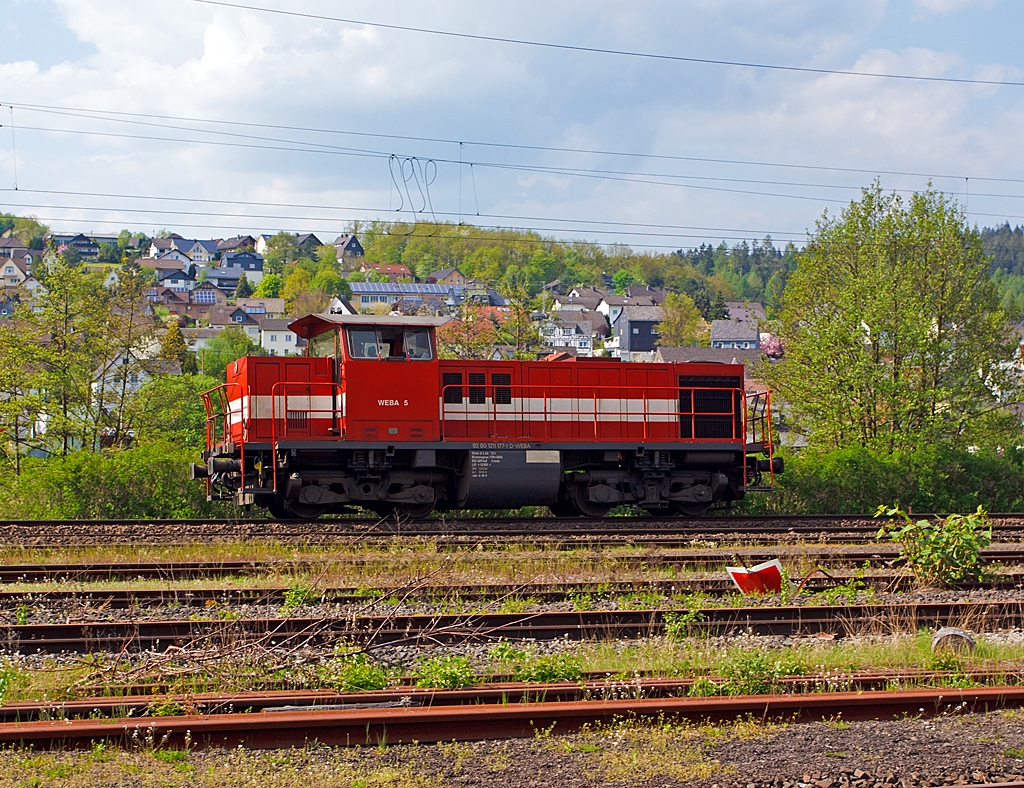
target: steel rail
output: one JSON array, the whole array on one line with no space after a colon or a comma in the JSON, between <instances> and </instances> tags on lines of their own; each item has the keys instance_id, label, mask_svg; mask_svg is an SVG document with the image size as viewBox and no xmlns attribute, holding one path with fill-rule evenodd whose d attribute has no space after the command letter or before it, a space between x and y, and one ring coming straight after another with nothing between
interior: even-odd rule
<instances>
[{"instance_id":1,"label":"steel rail","mask_svg":"<svg viewBox=\"0 0 1024 788\"><path fill-rule=\"evenodd\" d=\"M139 543L179 543L185 540L198 541L269 538L294 541L329 541L377 537L444 537L449 539L498 537L599 538L647 537L653 539L674 535L679 539L710 535L737 536L813 536L829 540L844 535L871 538L881 523L870 515L781 515L763 516L725 515L699 518L619 517L590 519L562 518L468 518L448 517L409 522L363 518L327 519L310 522L251 519L130 520L0 520L0 540L9 543L32 543L36 545L92 544L129 541ZM989 518L996 533L1018 534L1024 531L1024 514L991 514Z\"/></svg>"},{"instance_id":2,"label":"steel rail","mask_svg":"<svg viewBox=\"0 0 1024 788\"><path fill-rule=\"evenodd\" d=\"M571 732L586 724L610 724L627 717L723 722L748 717L802 721L830 719L841 713L843 720L882 719L908 715L916 717L959 712L981 712L1024 705L1024 686L987 687L688 698L659 698L389 707L239 713L140 718L57 720L0 723L0 743L43 748L50 746L89 746L98 741L127 741L150 738L164 746L279 748L312 744L335 745L391 744L536 736L539 730L555 729L560 733Z\"/></svg>"},{"instance_id":3,"label":"steel rail","mask_svg":"<svg viewBox=\"0 0 1024 788\"><path fill-rule=\"evenodd\" d=\"M324 647L342 640L371 648L408 643L432 644L518 640L548 640L566 638L575 640L630 639L659 635L665 630L667 610L600 611L368 616L215 620L82 621L74 623L0 626L0 648L23 653L104 652L121 653L177 648L226 647L256 639L268 648ZM790 636L826 633L836 636L862 631L915 631L920 628L957 625L981 632L1024 623L1024 601L1006 602L934 603L880 605L707 608L695 611L690 631L711 634L746 632L753 634Z\"/></svg>"},{"instance_id":4,"label":"steel rail","mask_svg":"<svg viewBox=\"0 0 1024 788\"><path fill-rule=\"evenodd\" d=\"M523 682L504 676L490 677L483 683L460 689L423 688L415 686L413 677L403 677L401 685L382 690L340 691L329 689L293 689L231 692L168 692L101 696L59 701L8 703L0 707L0 723L50 719L165 716L167 708L192 709L205 715L234 713L238 709L249 711L276 711L286 707L296 707L310 711L348 707L382 707L387 704L402 704L408 706L444 706L478 704L541 703L619 698L665 698L685 696L699 679L721 684L727 680L720 676L678 678L659 676L618 677L602 672L588 672L579 681ZM989 670L940 671L916 669L900 671L865 671L846 674L807 674L782 678L779 683L786 693L858 691L876 691L903 683L933 683L939 686L950 681L998 682L1000 686L1017 686L1024 683L1024 672Z\"/></svg>"},{"instance_id":5,"label":"steel rail","mask_svg":"<svg viewBox=\"0 0 1024 788\"><path fill-rule=\"evenodd\" d=\"M581 597L603 598L641 593L677 594L687 593L718 597L739 593L734 584L726 578L679 578L671 580L646 580L598 582L513 583L466 585L438 585L391 588L343 587L325 586L308 589L306 604L366 605L395 596L412 603L458 600L472 602L501 600L513 597L548 602L572 601ZM99 589L0 590L0 610L18 603L33 604L76 602L90 607L117 610L144 607L151 609L171 605L203 605L207 603L278 605L285 603L295 589L289 586L268 586L264 587L130 589ZM891 592L911 589L919 582L911 575L858 575L814 576L802 587L807 594L823 593L836 588L885 590ZM955 584L953 589L963 591L1017 589L1024 587L1024 572L1002 573L993 580Z\"/></svg>"},{"instance_id":6,"label":"steel rail","mask_svg":"<svg viewBox=\"0 0 1024 788\"><path fill-rule=\"evenodd\" d=\"M0 565L0 583L67 582L82 582L147 579L176 580L233 575L248 576L259 574L291 574L321 569L328 563L350 566L367 566L379 562L395 563L406 560L401 556L383 554L379 556L329 556L299 560L235 560L180 562L114 562L19 564ZM817 562L827 565L891 565L899 561L899 550L890 544L829 546L816 545L698 549L683 552L647 551L630 555L601 555L599 560L644 566L674 565L692 568L720 568L727 564L735 564L737 555L747 562L755 563L773 558ZM989 562L1013 563L1024 562L1024 544L1003 543L994 545L982 551L982 557Z\"/></svg>"}]
</instances>

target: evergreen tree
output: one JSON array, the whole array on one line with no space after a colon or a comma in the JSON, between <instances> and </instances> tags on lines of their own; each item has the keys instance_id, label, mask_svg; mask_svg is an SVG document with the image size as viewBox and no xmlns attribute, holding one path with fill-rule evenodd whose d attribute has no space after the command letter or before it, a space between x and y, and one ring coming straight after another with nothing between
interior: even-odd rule
<instances>
[{"instance_id":1,"label":"evergreen tree","mask_svg":"<svg viewBox=\"0 0 1024 788\"><path fill-rule=\"evenodd\" d=\"M234 293L235 298L247 298L253 295L254 290L244 271L240 275L239 280Z\"/></svg>"},{"instance_id":2,"label":"evergreen tree","mask_svg":"<svg viewBox=\"0 0 1024 788\"><path fill-rule=\"evenodd\" d=\"M183 365L186 356L189 352L189 348L178 324L174 321L167 330L162 341L159 358L170 361L176 361Z\"/></svg>"}]
</instances>

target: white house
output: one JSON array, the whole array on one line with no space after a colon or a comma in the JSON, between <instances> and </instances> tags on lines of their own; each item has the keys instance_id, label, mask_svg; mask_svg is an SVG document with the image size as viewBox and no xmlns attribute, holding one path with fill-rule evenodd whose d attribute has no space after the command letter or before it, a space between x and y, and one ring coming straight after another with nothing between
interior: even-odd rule
<instances>
[{"instance_id":1,"label":"white house","mask_svg":"<svg viewBox=\"0 0 1024 788\"><path fill-rule=\"evenodd\" d=\"M300 355L302 351L300 337L289 329L290 319L263 318L259 320L260 332L260 346L272 356Z\"/></svg>"},{"instance_id":2,"label":"white house","mask_svg":"<svg viewBox=\"0 0 1024 788\"><path fill-rule=\"evenodd\" d=\"M730 320L714 320L711 325L710 342L712 348L749 349L758 349L760 345L760 335L756 323Z\"/></svg>"}]
</instances>

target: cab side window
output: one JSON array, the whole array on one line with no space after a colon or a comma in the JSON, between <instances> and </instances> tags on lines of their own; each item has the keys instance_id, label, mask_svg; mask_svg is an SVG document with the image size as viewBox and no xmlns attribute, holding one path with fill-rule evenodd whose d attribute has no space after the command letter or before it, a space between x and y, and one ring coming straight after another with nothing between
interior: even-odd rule
<instances>
[{"instance_id":1,"label":"cab side window","mask_svg":"<svg viewBox=\"0 0 1024 788\"><path fill-rule=\"evenodd\" d=\"M377 332L373 329L361 329L351 328L346 330L349 343L349 354L351 358L358 359L375 359L379 357L377 339Z\"/></svg>"}]
</instances>

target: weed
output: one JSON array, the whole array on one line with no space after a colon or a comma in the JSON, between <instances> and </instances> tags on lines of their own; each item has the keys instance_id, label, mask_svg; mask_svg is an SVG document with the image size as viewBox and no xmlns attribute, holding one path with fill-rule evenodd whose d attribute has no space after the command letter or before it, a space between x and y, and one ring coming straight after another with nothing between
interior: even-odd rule
<instances>
[{"instance_id":1,"label":"weed","mask_svg":"<svg viewBox=\"0 0 1024 788\"><path fill-rule=\"evenodd\" d=\"M688 693L690 697L708 697L717 695L722 692L722 687L706 677L698 677L693 682Z\"/></svg>"},{"instance_id":2,"label":"weed","mask_svg":"<svg viewBox=\"0 0 1024 788\"><path fill-rule=\"evenodd\" d=\"M391 678L390 672L379 664L375 663L365 654L356 654L351 656L334 658L322 664L318 672L322 681L326 684L342 691L377 690L387 687Z\"/></svg>"},{"instance_id":3,"label":"weed","mask_svg":"<svg viewBox=\"0 0 1024 788\"><path fill-rule=\"evenodd\" d=\"M29 610L28 606L24 604L21 604L17 606L15 614L16 618L16 624L20 626L27 625L29 616Z\"/></svg>"},{"instance_id":4,"label":"weed","mask_svg":"<svg viewBox=\"0 0 1024 788\"><path fill-rule=\"evenodd\" d=\"M803 667L795 663L789 658L775 658L765 651L739 651L724 665L723 674L726 680L723 687L726 693L735 695L766 694L782 689L782 681L786 676L799 675L805 672Z\"/></svg>"},{"instance_id":5,"label":"weed","mask_svg":"<svg viewBox=\"0 0 1024 788\"><path fill-rule=\"evenodd\" d=\"M543 656L523 661L515 665L512 676L518 681L531 682L579 681L584 676L579 658L568 654L557 654Z\"/></svg>"},{"instance_id":6,"label":"weed","mask_svg":"<svg viewBox=\"0 0 1024 788\"><path fill-rule=\"evenodd\" d=\"M312 586L300 583L293 583L284 594L284 601L282 607L282 611L287 613L296 608L309 603L316 598L316 589Z\"/></svg>"},{"instance_id":7,"label":"weed","mask_svg":"<svg viewBox=\"0 0 1024 788\"><path fill-rule=\"evenodd\" d=\"M524 598L515 596L504 599L499 607L499 612L504 613L522 613L539 604L540 600L534 597Z\"/></svg>"},{"instance_id":8,"label":"weed","mask_svg":"<svg viewBox=\"0 0 1024 788\"><path fill-rule=\"evenodd\" d=\"M592 594L576 591L567 594L567 599L575 611L587 611L593 609L594 599Z\"/></svg>"},{"instance_id":9,"label":"weed","mask_svg":"<svg viewBox=\"0 0 1024 788\"><path fill-rule=\"evenodd\" d=\"M703 614L696 606L691 606L688 610L677 612L668 612L663 615L665 636L670 640L677 641L693 636L697 629L696 625L705 619Z\"/></svg>"},{"instance_id":10,"label":"weed","mask_svg":"<svg viewBox=\"0 0 1024 788\"><path fill-rule=\"evenodd\" d=\"M181 704L172 698L161 701L154 701L147 706L150 716L177 716L183 714L184 710Z\"/></svg>"},{"instance_id":11,"label":"weed","mask_svg":"<svg viewBox=\"0 0 1024 788\"><path fill-rule=\"evenodd\" d=\"M1003 754L1008 757L1011 757L1020 759L1024 759L1024 746L1019 748L1008 748L1003 751Z\"/></svg>"},{"instance_id":12,"label":"weed","mask_svg":"<svg viewBox=\"0 0 1024 788\"><path fill-rule=\"evenodd\" d=\"M478 682L466 656L446 655L427 659L420 663L419 674L416 683L419 687L446 689L457 689L469 686Z\"/></svg>"},{"instance_id":13,"label":"weed","mask_svg":"<svg viewBox=\"0 0 1024 788\"><path fill-rule=\"evenodd\" d=\"M847 720L842 720L841 712L836 714L834 718L823 720L824 724L829 727L838 730L844 730L849 729L853 724Z\"/></svg>"},{"instance_id":14,"label":"weed","mask_svg":"<svg viewBox=\"0 0 1024 788\"><path fill-rule=\"evenodd\" d=\"M890 507L881 505L874 516L885 516L891 519L879 529L876 539L887 535L901 546L901 556L920 579L926 582L945 585L982 578L982 550L991 545L992 525L981 505L974 513L966 515L952 514L944 518L913 521L908 513L896 506Z\"/></svg>"}]
</instances>

